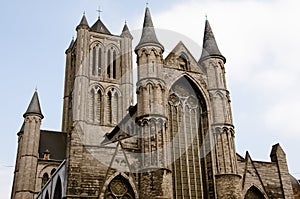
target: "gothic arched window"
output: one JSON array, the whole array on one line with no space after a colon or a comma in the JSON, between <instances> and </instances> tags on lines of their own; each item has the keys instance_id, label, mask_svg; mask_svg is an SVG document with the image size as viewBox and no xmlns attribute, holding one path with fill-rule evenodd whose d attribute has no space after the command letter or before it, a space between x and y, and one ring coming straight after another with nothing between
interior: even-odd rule
<instances>
[{"instance_id":1,"label":"gothic arched window","mask_svg":"<svg viewBox=\"0 0 300 199\"><path fill-rule=\"evenodd\" d=\"M180 55L178 60L180 69L184 70L188 70L188 61L187 57L183 54Z\"/></svg>"},{"instance_id":2,"label":"gothic arched window","mask_svg":"<svg viewBox=\"0 0 300 199\"><path fill-rule=\"evenodd\" d=\"M108 124L117 124L119 117L119 95L116 89L114 88L112 88L108 91L107 96L107 106L106 110L107 112L106 117L107 115L107 120Z\"/></svg>"},{"instance_id":3,"label":"gothic arched window","mask_svg":"<svg viewBox=\"0 0 300 199\"><path fill-rule=\"evenodd\" d=\"M44 173L42 177L42 182L41 187L42 187L46 184L49 179L49 177L48 173Z\"/></svg>"},{"instance_id":4,"label":"gothic arched window","mask_svg":"<svg viewBox=\"0 0 300 199\"><path fill-rule=\"evenodd\" d=\"M117 58L116 51L114 51L113 54L113 79L116 79L117 67Z\"/></svg>"},{"instance_id":5,"label":"gothic arched window","mask_svg":"<svg viewBox=\"0 0 300 199\"><path fill-rule=\"evenodd\" d=\"M102 50L103 49L99 48L98 53L98 76L100 76L102 72Z\"/></svg>"},{"instance_id":6,"label":"gothic arched window","mask_svg":"<svg viewBox=\"0 0 300 199\"><path fill-rule=\"evenodd\" d=\"M92 51L92 75L96 75L96 47L94 47Z\"/></svg>"},{"instance_id":7,"label":"gothic arched window","mask_svg":"<svg viewBox=\"0 0 300 199\"><path fill-rule=\"evenodd\" d=\"M127 179L120 175L119 175L113 179L109 184L106 189L104 198L107 199L135 199L135 195L133 189Z\"/></svg>"},{"instance_id":8,"label":"gothic arched window","mask_svg":"<svg viewBox=\"0 0 300 199\"><path fill-rule=\"evenodd\" d=\"M96 87L97 88L92 88L89 95L89 120L92 122L97 123L101 122L101 116L102 116L101 112L102 94L102 93L100 89Z\"/></svg>"},{"instance_id":9,"label":"gothic arched window","mask_svg":"<svg viewBox=\"0 0 300 199\"><path fill-rule=\"evenodd\" d=\"M245 196L245 199L265 199L264 195L261 193L259 189L254 186L253 186L249 188Z\"/></svg>"},{"instance_id":10,"label":"gothic arched window","mask_svg":"<svg viewBox=\"0 0 300 199\"><path fill-rule=\"evenodd\" d=\"M171 155L170 160L172 164L173 176L174 198L202 198L201 193L208 195L213 192L211 153L206 151L205 148L210 146L210 142L206 142L208 134L207 131L208 126L207 111L205 100L198 87L189 79L185 77L181 77L171 88L168 101L169 123L169 131L171 139Z\"/></svg>"},{"instance_id":11,"label":"gothic arched window","mask_svg":"<svg viewBox=\"0 0 300 199\"><path fill-rule=\"evenodd\" d=\"M108 50L107 55L107 78L111 78L111 50Z\"/></svg>"},{"instance_id":12,"label":"gothic arched window","mask_svg":"<svg viewBox=\"0 0 300 199\"><path fill-rule=\"evenodd\" d=\"M54 195L53 199L62 199L62 185L60 177L58 177L55 187Z\"/></svg>"}]
</instances>

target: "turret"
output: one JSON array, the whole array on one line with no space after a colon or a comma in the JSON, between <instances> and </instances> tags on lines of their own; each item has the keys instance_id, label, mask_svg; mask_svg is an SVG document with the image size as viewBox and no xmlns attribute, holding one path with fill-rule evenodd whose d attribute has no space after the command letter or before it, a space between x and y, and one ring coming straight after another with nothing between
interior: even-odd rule
<instances>
[{"instance_id":1,"label":"turret","mask_svg":"<svg viewBox=\"0 0 300 199\"><path fill-rule=\"evenodd\" d=\"M142 33L140 41L135 50L137 57L138 80L137 85L137 121L141 128L141 136L140 143L142 154L140 165L141 169L140 188L140 198L172 198L172 182L172 176L170 171L167 167L167 154L163 147L166 145L166 123L165 102L165 94L166 86L162 76L161 77L163 66L163 56L164 48L162 44L158 41L153 24L148 6L146 9Z\"/></svg>"},{"instance_id":2,"label":"turret","mask_svg":"<svg viewBox=\"0 0 300 199\"><path fill-rule=\"evenodd\" d=\"M133 37L130 31L126 22L125 23L122 32L120 36L122 37L121 42L121 59L120 57L121 63L121 74L122 74L120 78L121 87L120 88L123 94L122 100L123 98L123 107L122 114L123 112L122 119L127 114L127 110L129 106L133 105L133 76L132 49L132 43Z\"/></svg>"},{"instance_id":3,"label":"turret","mask_svg":"<svg viewBox=\"0 0 300 199\"><path fill-rule=\"evenodd\" d=\"M240 190L239 183L241 176L237 174L237 164L235 146L234 138L235 136L234 128L232 120L229 91L227 89L225 75L225 65L226 60L219 50L216 40L208 20L206 19L203 43L203 49L199 63L206 72L208 85L208 91L210 95L211 101L212 124L211 124L210 128L215 141L215 156L217 157L216 168L216 186L218 198L240 198ZM224 182L228 182L228 184L224 184ZM236 186L228 186L232 184Z\"/></svg>"},{"instance_id":4,"label":"turret","mask_svg":"<svg viewBox=\"0 0 300 199\"><path fill-rule=\"evenodd\" d=\"M14 183L12 193L12 199L22 199L33 198L36 192L35 188L36 180L36 170L39 156L38 152L40 136L40 129L41 121L44 117L41 111L37 90L33 96L27 110L24 114L24 122L20 131L18 134L18 150L15 170Z\"/></svg>"},{"instance_id":5,"label":"turret","mask_svg":"<svg viewBox=\"0 0 300 199\"><path fill-rule=\"evenodd\" d=\"M137 89L138 103L138 118L149 115L156 115L160 117L165 117L165 112L164 108L165 100L165 83L162 76L163 60L163 56L164 48L162 44L158 41L153 24L148 6L146 9L144 22L141 39L139 43L135 49L137 55L138 75Z\"/></svg>"}]
</instances>

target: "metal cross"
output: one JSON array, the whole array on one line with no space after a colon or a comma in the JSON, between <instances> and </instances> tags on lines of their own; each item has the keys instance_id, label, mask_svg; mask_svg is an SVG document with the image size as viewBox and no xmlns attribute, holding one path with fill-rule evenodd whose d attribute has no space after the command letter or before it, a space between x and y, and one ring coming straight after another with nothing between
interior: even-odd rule
<instances>
[{"instance_id":1,"label":"metal cross","mask_svg":"<svg viewBox=\"0 0 300 199\"><path fill-rule=\"evenodd\" d=\"M100 5L96 11L98 12L98 18L100 19L101 12L103 12L100 7Z\"/></svg>"}]
</instances>

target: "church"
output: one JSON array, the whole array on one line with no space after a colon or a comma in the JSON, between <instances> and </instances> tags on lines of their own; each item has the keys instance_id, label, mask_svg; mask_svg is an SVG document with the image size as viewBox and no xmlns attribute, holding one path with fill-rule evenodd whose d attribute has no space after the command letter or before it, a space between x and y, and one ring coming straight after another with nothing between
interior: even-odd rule
<instances>
[{"instance_id":1,"label":"church","mask_svg":"<svg viewBox=\"0 0 300 199\"><path fill-rule=\"evenodd\" d=\"M91 27L84 14L76 29L77 34L66 50L65 80L63 101L62 128L59 132L40 129L44 117L36 90L24 115L24 122L18 134L18 146L11 199L18 199L141 199L292 199L300 198L300 184L289 173L285 152L279 144L272 146L269 162L255 161L247 152L244 158L235 151L235 131L232 118L230 94L226 85L225 70L226 59L220 52L209 21L206 19L201 57L194 57L184 43L180 41L169 54L164 54L164 47L156 33L148 5L145 10L141 37L137 46L132 46L133 37L126 23L121 34L112 34L99 17ZM136 58L137 70L135 75L133 67L133 58Z\"/></svg>"}]
</instances>

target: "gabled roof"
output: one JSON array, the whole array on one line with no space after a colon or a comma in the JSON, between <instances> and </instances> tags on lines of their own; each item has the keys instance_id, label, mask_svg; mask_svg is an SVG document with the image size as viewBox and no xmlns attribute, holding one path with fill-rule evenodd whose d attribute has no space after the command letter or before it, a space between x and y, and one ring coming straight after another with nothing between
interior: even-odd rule
<instances>
[{"instance_id":1,"label":"gabled roof","mask_svg":"<svg viewBox=\"0 0 300 199\"><path fill-rule=\"evenodd\" d=\"M204 59L211 56L216 56L222 58L226 63L226 60L224 56L221 53L219 49L212 30L208 20L206 20L205 27L203 42L203 47L201 56L200 61L203 59Z\"/></svg>"},{"instance_id":2,"label":"gabled roof","mask_svg":"<svg viewBox=\"0 0 300 199\"><path fill-rule=\"evenodd\" d=\"M103 23L100 19L100 16L97 21L95 23L91 28L91 32L92 31L105 34L111 35L110 31L108 29Z\"/></svg>"},{"instance_id":3,"label":"gabled roof","mask_svg":"<svg viewBox=\"0 0 300 199\"><path fill-rule=\"evenodd\" d=\"M143 47L148 45L155 46L156 46L164 50L164 48L162 44L158 41L153 24L149 8L147 6L146 8L143 27L142 34L139 44L136 46L135 51L136 51Z\"/></svg>"},{"instance_id":4,"label":"gabled roof","mask_svg":"<svg viewBox=\"0 0 300 199\"><path fill-rule=\"evenodd\" d=\"M29 114L36 114L41 116L41 118L45 118L44 117L42 113L39 100L37 91L35 91L35 92L28 107L26 112L24 113L23 117L25 117Z\"/></svg>"}]
</instances>

